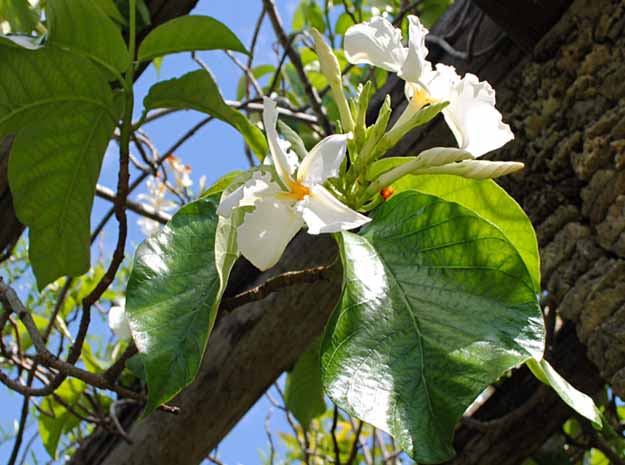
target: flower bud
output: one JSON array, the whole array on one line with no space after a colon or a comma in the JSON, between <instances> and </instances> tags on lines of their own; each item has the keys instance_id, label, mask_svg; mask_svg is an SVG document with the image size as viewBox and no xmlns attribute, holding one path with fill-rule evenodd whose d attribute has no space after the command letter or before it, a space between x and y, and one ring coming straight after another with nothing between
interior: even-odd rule
<instances>
[{"instance_id":1,"label":"flower bud","mask_svg":"<svg viewBox=\"0 0 625 465\"><path fill-rule=\"evenodd\" d=\"M336 56L325 40L321 33L313 27L312 32L315 42L315 49L319 59L321 72L327 79L333 96L339 111L342 125L344 132L354 132L354 126L353 118L347 100L343 91L341 70Z\"/></svg>"}]
</instances>

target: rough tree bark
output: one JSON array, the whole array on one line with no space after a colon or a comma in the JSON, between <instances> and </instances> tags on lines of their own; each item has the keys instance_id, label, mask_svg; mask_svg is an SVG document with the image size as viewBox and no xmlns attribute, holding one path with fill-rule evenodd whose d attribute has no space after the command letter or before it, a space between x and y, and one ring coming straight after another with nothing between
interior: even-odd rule
<instances>
[{"instance_id":1,"label":"rough tree bark","mask_svg":"<svg viewBox=\"0 0 625 465\"><path fill-rule=\"evenodd\" d=\"M485 54L486 47L499 37L502 29L495 24L506 25L500 9L488 10L494 2L479 1L495 19L479 20L481 15L472 5L464 14L465 1L458 1L435 30L438 36L453 30L460 17L470 18L469 24L482 23L476 35L469 26L447 40L461 49L473 40L472 59L465 61L432 44L432 56L495 83L500 107L518 138L493 158L526 162L526 171L502 182L529 213L538 233L543 261L543 285L560 314L572 321L553 343L551 359L577 386L592 394L602 387L595 366L620 395L625 395L625 257L625 110L625 38L625 7L621 0L577 0L528 57L523 50L553 25L535 26L541 18L558 18L543 9L567 7L565 2L536 2L532 34L511 33L517 44L505 38L498 40L498 47ZM264 301L247 306L221 318L210 340L201 376L175 400L184 410L179 418L159 414L129 427L133 444L122 443L118 438L99 432L86 441L74 458L74 463L107 464L196 464L213 448L283 369L289 366L320 331L338 293L338 282L327 282L318 287L304 285L274 295ZM571 413L548 389L538 386L525 370L517 370L473 416L482 421L503 417L493 423L459 425L456 437L458 455L453 464L518 464L544 442ZM305 236L297 238L280 267L293 269L333 257L328 245ZM421 147L451 142L449 132L437 123L425 132L411 133L396 151L400 154L414 153ZM386 89L400 102L401 84L391 78ZM233 289L245 288L254 274L241 272ZM579 341L587 344L590 363L584 356L586 349ZM126 419L130 423L135 413L130 412Z\"/></svg>"}]
</instances>

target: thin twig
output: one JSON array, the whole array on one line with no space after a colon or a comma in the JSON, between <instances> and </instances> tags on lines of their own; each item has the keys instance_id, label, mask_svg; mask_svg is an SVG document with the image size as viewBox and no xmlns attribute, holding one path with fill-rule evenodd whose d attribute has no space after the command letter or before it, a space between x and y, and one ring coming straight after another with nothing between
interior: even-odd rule
<instances>
[{"instance_id":1,"label":"thin twig","mask_svg":"<svg viewBox=\"0 0 625 465\"><path fill-rule=\"evenodd\" d=\"M140 215L158 222L164 224L171 220L171 215L153 208L148 205L146 205L127 199L126 201L126 205L128 209ZM115 203L116 195L112 190L104 186L98 185L96 187L96 195L101 198Z\"/></svg>"},{"instance_id":2,"label":"thin twig","mask_svg":"<svg viewBox=\"0 0 625 465\"><path fill-rule=\"evenodd\" d=\"M335 458L335 462L337 465L341 465L340 450L337 437L336 432L338 421L338 408L335 404L334 408L332 424L331 429L331 433L334 451Z\"/></svg>"},{"instance_id":3,"label":"thin twig","mask_svg":"<svg viewBox=\"0 0 625 465\"><path fill-rule=\"evenodd\" d=\"M270 19L277 37L283 47L287 52L290 59L295 68L302 83L306 94L315 113L319 118L320 123L327 135L332 133L332 126L323 107L319 96L308 78L299 54L292 46L283 26L282 21L276 8L274 0L263 0L264 7Z\"/></svg>"},{"instance_id":4,"label":"thin twig","mask_svg":"<svg viewBox=\"0 0 625 465\"><path fill-rule=\"evenodd\" d=\"M17 460L23 437L29 412L30 396L26 395L23 399L22 407L21 411L19 424L14 443L13 449L7 465L15 465ZM27 386L31 386L34 379L34 371L28 372Z\"/></svg>"},{"instance_id":5,"label":"thin twig","mask_svg":"<svg viewBox=\"0 0 625 465\"><path fill-rule=\"evenodd\" d=\"M362 431L363 426L363 422L359 420L357 428L354 423L354 420L350 418L350 421L352 425L352 429L355 431L355 435L350 452L346 465L352 465L356 458L359 447L362 447L360 436Z\"/></svg>"},{"instance_id":6,"label":"thin twig","mask_svg":"<svg viewBox=\"0 0 625 465\"><path fill-rule=\"evenodd\" d=\"M262 96L263 94L262 88L254 76L253 72L244 64L231 52L229 50L225 50L226 54L237 67L242 70L246 77L248 82L252 84L258 96Z\"/></svg>"},{"instance_id":7,"label":"thin twig","mask_svg":"<svg viewBox=\"0 0 625 465\"><path fill-rule=\"evenodd\" d=\"M240 293L230 298L223 300L220 307L223 310L229 311L248 303L261 300L270 294L278 290L298 284L313 283L328 278L331 271L331 265L323 265L299 271L293 271L284 273L273 278L256 287Z\"/></svg>"}]
</instances>

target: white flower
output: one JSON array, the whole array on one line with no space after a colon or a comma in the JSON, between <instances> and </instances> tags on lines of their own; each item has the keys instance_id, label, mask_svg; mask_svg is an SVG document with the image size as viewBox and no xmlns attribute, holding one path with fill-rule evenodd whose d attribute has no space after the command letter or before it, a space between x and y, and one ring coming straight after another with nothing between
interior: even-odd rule
<instances>
[{"instance_id":1,"label":"white flower","mask_svg":"<svg viewBox=\"0 0 625 465\"><path fill-rule=\"evenodd\" d=\"M292 169L276 129L278 114L275 103L265 96L263 119L271 156L278 178L277 182L268 174L255 173L252 179L221 200L218 211L220 215L229 217L233 208L249 206L255 207L254 211L245 214L244 221L238 228L238 247L243 256L261 270L266 270L277 263L289 242L303 226L307 225L309 234L329 233L357 228L371 220L367 217L349 208L334 197L322 184L328 179L337 176L346 152L348 135L332 135L319 142L306 156L296 170Z\"/></svg>"},{"instance_id":2,"label":"white flower","mask_svg":"<svg viewBox=\"0 0 625 465\"><path fill-rule=\"evenodd\" d=\"M117 304L111 307L108 314L108 323L109 327L117 337L119 340L131 340L131 332L125 309L125 299L121 298Z\"/></svg>"},{"instance_id":3,"label":"white flower","mask_svg":"<svg viewBox=\"0 0 625 465\"><path fill-rule=\"evenodd\" d=\"M174 209L177 205L172 201L166 198L166 186L158 177L153 177L146 180L147 194L139 194L139 200L155 211L166 212ZM151 219L142 216L138 221L138 223L145 236L150 236L159 230L161 225L157 222Z\"/></svg>"},{"instance_id":4,"label":"white flower","mask_svg":"<svg viewBox=\"0 0 625 465\"><path fill-rule=\"evenodd\" d=\"M474 157L478 157L503 145L514 137L508 125L503 123L501 114L495 107L495 92L488 82L480 82L476 76L469 74L460 79L453 67L439 64L433 69L431 63L426 60L428 51L425 45L425 37L428 32L416 16L409 16L409 47L403 47L401 40L401 30L394 28L386 18L377 17L368 22L353 26L345 33L345 55L352 64L369 64L397 73L405 82L405 94L410 104L396 123L396 127L407 122L413 114L427 104L446 101L450 104L443 110L443 114L457 141L460 148L471 153Z\"/></svg>"}]
</instances>

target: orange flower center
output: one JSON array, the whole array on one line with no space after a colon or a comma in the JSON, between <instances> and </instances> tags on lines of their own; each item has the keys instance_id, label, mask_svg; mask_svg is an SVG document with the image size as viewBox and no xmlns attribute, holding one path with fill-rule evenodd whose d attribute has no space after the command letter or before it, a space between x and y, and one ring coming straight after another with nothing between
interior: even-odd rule
<instances>
[{"instance_id":1,"label":"orange flower center","mask_svg":"<svg viewBox=\"0 0 625 465\"><path fill-rule=\"evenodd\" d=\"M310 195L310 190L304 185L297 181L290 181L288 186L290 190L289 192L285 192L281 194L283 196L291 200L299 201L303 200L306 196Z\"/></svg>"},{"instance_id":2,"label":"orange flower center","mask_svg":"<svg viewBox=\"0 0 625 465\"><path fill-rule=\"evenodd\" d=\"M395 189L391 187L384 187L380 192L380 194L384 200L388 200L395 192Z\"/></svg>"}]
</instances>

